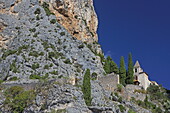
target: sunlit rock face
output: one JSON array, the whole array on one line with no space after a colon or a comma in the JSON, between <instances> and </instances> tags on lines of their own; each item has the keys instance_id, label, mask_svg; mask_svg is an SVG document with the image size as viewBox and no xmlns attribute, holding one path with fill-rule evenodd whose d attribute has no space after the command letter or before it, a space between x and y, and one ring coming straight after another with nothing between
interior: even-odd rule
<instances>
[{"instance_id":1,"label":"sunlit rock face","mask_svg":"<svg viewBox=\"0 0 170 113\"><path fill-rule=\"evenodd\" d=\"M58 21L61 24L67 29L70 34L78 39L83 41L86 42L94 42L98 41L98 38L96 33L98 24L98 21L97 16L94 10L93 4L93 0L40 0L42 4L44 2L45 2L49 3L50 7L50 10L55 14Z\"/></svg>"}]
</instances>

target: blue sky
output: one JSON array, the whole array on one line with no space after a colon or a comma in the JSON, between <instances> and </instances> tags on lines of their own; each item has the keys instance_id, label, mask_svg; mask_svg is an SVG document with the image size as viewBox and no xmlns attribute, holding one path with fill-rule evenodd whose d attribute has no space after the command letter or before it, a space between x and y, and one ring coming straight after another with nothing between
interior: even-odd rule
<instances>
[{"instance_id":1,"label":"blue sky","mask_svg":"<svg viewBox=\"0 0 170 113\"><path fill-rule=\"evenodd\" d=\"M98 36L99 34L99 41L106 56L110 54L114 61L119 65L120 57L123 56L125 57L125 61L127 64L127 57L129 52L131 52L133 56L133 61L139 60L141 66L149 75L150 80L156 81L161 84L166 88L170 89L170 0L94 0L95 9L97 13L99 21Z\"/></svg>"}]
</instances>

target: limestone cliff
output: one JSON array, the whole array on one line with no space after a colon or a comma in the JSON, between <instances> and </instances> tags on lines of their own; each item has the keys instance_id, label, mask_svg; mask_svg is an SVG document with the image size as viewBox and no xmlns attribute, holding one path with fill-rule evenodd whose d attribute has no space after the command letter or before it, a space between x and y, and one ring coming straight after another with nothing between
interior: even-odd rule
<instances>
[{"instance_id":1,"label":"limestone cliff","mask_svg":"<svg viewBox=\"0 0 170 113\"><path fill-rule=\"evenodd\" d=\"M98 20L96 14L94 10L93 4L93 0L52 0L48 3L50 3L50 10L55 14L58 21L61 24L68 30L68 32L72 34L72 35L80 40L87 42L91 42L98 41L97 35L96 33L98 24ZM41 0L41 2L47 1L45 0Z\"/></svg>"},{"instance_id":2,"label":"limestone cliff","mask_svg":"<svg viewBox=\"0 0 170 113\"><path fill-rule=\"evenodd\" d=\"M118 75L113 74L104 76L105 72L103 68L103 63L101 60L105 61L104 56L100 55L101 50L100 46L97 42L97 36L96 32L97 26L97 20L95 12L93 8L93 4L92 0L0 0L0 113L11 113L15 112L20 113L107 113L151 113L150 105L146 104L148 106L142 106L148 95L143 89L137 86L131 85L129 87L125 87L118 85L119 81ZM91 106L87 106L84 99L84 95L82 91L82 83L87 69L90 69L91 97ZM159 104L152 104L154 111L170 109L170 100L166 102L169 104L161 105L160 109L155 106ZM84 43L83 41L87 42L89 43ZM158 86L156 92L159 88Z\"/></svg>"},{"instance_id":3,"label":"limestone cliff","mask_svg":"<svg viewBox=\"0 0 170 113\"><path fill-rule=\"evenodd\" d=\"M71 35L84 42L94 42L98 41L98 38L96 33L98 24L98 20L96 14L94 10L93 4L93 0L40 0L38 1L42 4L41 5L45 2L49 4L49 8L51 12L55 14L57 21L64 26ZM13 15L18 15L18 13L16 12L14 7L21 3L21 0L9 0L6 2L3 1L5 0L1 0L0 3L0 13L12 14ZM0 42L0 46L4 45L5 42L2 36L1 35ZM4 28L4 24L1 20L0 23L0 32ZM39 2L35 0L33 4L37 2Z\"/></svg>"}]
</instances>

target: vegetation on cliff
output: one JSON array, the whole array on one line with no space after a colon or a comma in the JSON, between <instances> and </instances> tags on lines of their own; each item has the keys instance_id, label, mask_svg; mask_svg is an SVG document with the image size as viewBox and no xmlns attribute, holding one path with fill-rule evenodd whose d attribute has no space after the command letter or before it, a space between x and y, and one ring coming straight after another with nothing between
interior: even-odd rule
<instances>
[{"instance_id":1,"label":"vegetation on cliff","mask_svg":"<svg viewBox=\"0 0 170 113\"><path fill-rule=\"evenodd\" d=\"M109 55L105 60L104 69L107 74L113 73L114 72L116 74L120 73L119 72L118 66L117 65L112 59Z\"/></svg>"},{"instance_id":2,"label":"vegetation on cliff","mask_svg":"<svg viewBox=\"0 0 170 113\"><path fill-rule=\"evenodd\" d=\"M90 71L91 70L87 69L83 79L82 91L84 95L83 94L85 101L86 105L89 106L91 105L91 99L92 101L91 94L91 89L90 76Z\"/></svg>"},{"instance_id":3,"label":"vegetation on cliff","mask_svg":"<svg viewBox=\"0 0 170 113\"><path fill-rule=\"evenodd\" d=\"M13 111L15 113L22 113L24 109L25 108L32 104L34 99L35 99L35 92L33 90L29 90L25 91L22 87L18 86L15 86L11 87L5 91L5 94L6 98L4 102L4 105L6 109L9 109L9 111Z\"/></svg>"},{"instance_id":4,"label":"vegetation on cliff","mask_svg":"<svg viewBox=\"0 0 170 113\"><path fill-rule=\"evenodd\" d=\"M126 70L124 61L124 57L122 56L120 60L120 64L119 73L120 79L120 83L125 86L126 85L125 81L126 77Z\"/></svg>"},{"instance_id":5,"label":"vegetation on cliff","mask_svg":"<svg viewBox=\"0 0 170 113\"><path fill-rule=\"evenodd\" d=\"M128 58L128 66L126 78L126 84L133 84L134 77L133 64L134 66L132 59L132 55L133 54L129 53Z\"/></svg>"}]
</instances>

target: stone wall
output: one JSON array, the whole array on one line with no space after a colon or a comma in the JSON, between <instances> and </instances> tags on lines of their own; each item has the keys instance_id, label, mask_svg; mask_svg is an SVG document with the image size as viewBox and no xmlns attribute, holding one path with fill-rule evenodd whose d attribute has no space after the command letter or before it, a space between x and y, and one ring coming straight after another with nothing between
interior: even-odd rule
<instances>
[{"instance_id":1,"label":"stone wall","mask_svg":"<svg viewBox=\"0 0 170 113\"><path fill-rule=\"evenodd\" d=\"M106 76L98 78L98 79L100 82L100 83L104 89L109 91L113 91L117 88L117 84L119 84L119 75L113 73L111 74L110 74Z\"/></svg>"},{"instance_id":2,"label":"stone wall","mask_svg":"<svg viewBox=\"0 0 170 113\"><path fill-rule=\"evenodd\" d=\"M129 85L131 84L127 85L126 84L125 91L123 97L127 98L129 100L133 97L137 100L142 100L143 101L145 99L146 95L144 92L144 91L141 86L133 85Z\"/></svg>"}]
</instances>

